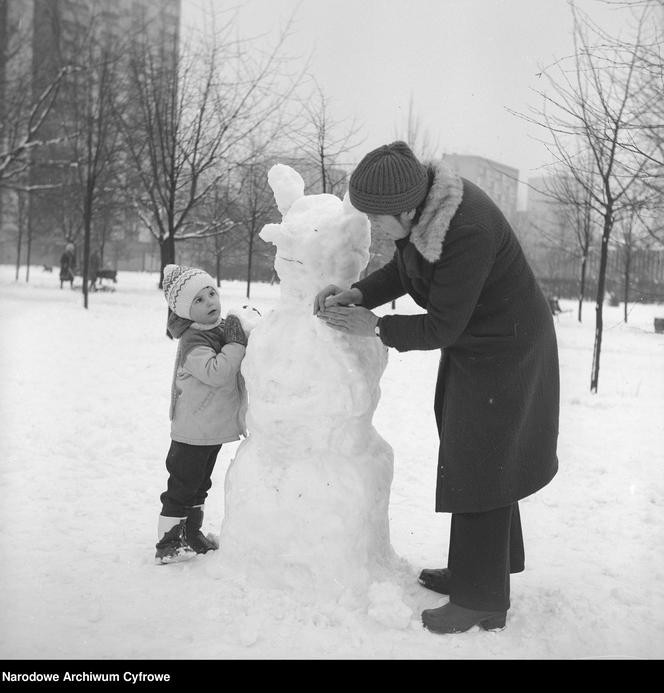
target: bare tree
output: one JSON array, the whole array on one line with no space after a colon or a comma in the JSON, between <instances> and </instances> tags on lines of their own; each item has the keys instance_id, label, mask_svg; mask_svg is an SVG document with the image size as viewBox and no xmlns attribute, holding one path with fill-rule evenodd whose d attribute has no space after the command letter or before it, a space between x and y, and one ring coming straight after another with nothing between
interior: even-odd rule
<instances>
[{"instance_id":1,"label":"bare tree","mask_svg":"<svg viewBox=\"0 0 664 693\"><path fill-rule=\"evenodd\" d=\"M275 209L273 193L269 185L267 176L268 170L267 161L254 158L237 169L234 176L235 184L232 194L232 205L228 210L243 241L247 257L246 274L246 297L250 298L253 265L255 257L257 243L262 243L257 236L265 224L274 221Z\"/></svg>"},{"instance_id":2,"label":"bare tree","mask_svg":"<svg viewBox=\"0 0 664 693\"><path fill-rule=\"evenodd\" d=\"M635 202L632 207L626 207L616 219L618 234L614 242L620 260L622 280L622 295L624 307L623 316L624 322L628 323L628 305L630 301L630 292L632 281L632 267L635 254L639 251L647 250L652 243L647 227L643 225L639 212L639 203Z\"/></svg>"},{"instance_id":3,"label":"bare tree","mask_svg":"<svg viewBox=\"0 0 664 693\"><path fill-rule=\"evenodd\" d=\"M413 96L411 95L409 100L408 111L405 123L401 124L395 131L395 137L406 142L421 161L428 161L436 159L439 153L439 143L425 127L415 108Z\"/></svg>"},{"instance_id":4,"label":"bare tree","mask_svg":"<svg viewBox=\"0 0 664 693\"><path fill-rule=\"evenodd\" d=\"M0 186L8 186L9 182L25 175L30 163L30 153L37 148L61 141L61 137L48 137L44 125L53 108L65 76L75 68L69 64L53 66L32 89L32 76L33 66L30 53L26 48L30 43L30 36L19 22L20 16L9 12L8 2L2 0L0 6Z\"/></svg>"},{"instance_id":5,"label":"bare tree","mask_svg":"<svg viewBox=\"0 0 664 693\"><path fill-rule=\"evenodd\" d=\"M628 146L636 123L636 98L638 84L636 78L636 51L630 51L595 25L572 4L575 50L571 57L543 70L542 74L549 86L548 92L540 90L544 105L530 121L544 127L550 136L549 150L562 168L573 178L584 193L601 222L601 242L596 304L595 338L590 386L591 392L597 392L598 387L603 328L603 310L609 242L617 214L632 202L627 198L631 188L648 174L653 159ZM633 45L640 45L649 12L643 9L635 27Z\"/></svg>"},{"instance_id":6,"label":"bare tree","mask_svg":"<svg viewBox=\"0 0 664 693\"><path fill-rule=\"evenodd\" d=\"M634 57L635 80L638 84L638 91L635 101L637 108L635 108L636 119L629 138L622 142L622 146L644 157L651 158L659 167L657 174L648 184L656 184L661 191L664 178L664 107L662 92L664 85L664 55L662 49L664 42L664 0L642 0L643 18L647 21L649 32L638 42L619 41L622 51Z\"/></svg>"},{"instance_id":7,"label":"bare tree","mask_svg":"<svg viewBox=\"0 0 664 693\"><path fill-rule=\"evenodd\" d=\"M13 12L6 0L0 1L0 194L3 203L8 203L10 193L16 200L17 238L16 277L18 280L23 241L27 237L26 281L29 281L30 256L33 230L31 222L30 206L33 196L39 192L53 188L53 184L41 184L31 181L31 165L36 154L45 151L62 141L62 135L48 130L45 126L57 103L63 82L76 68L68 63L52 66L41 75L41 79L33 83L33 65L29 49L30 39L25 23L21 24L20 20L24 7L13 5Z\"/></svg>"},{"instance_id":8,"label":"bare tree","mask_svg":"<svg viewBox=\"0 0 664 693\"><path fill-rule=\"evenodd\" d=\"M306 97L302 102L303 120L301 127L296 127L293 138L300 153L298 158L304 158L318 174L309 183L316 192L337 194L342 197L345 191L347 177L345 170L340 164L352 149L362 143L363 139L360 135L361 127L356 121L337 120L332 113L330 101L314 79L314 94Z\"/></svg>"},{"instance_id":9,"label":"bare tree","mask_svg":"<svg viewBox=\"0 0 664 693\"><path fill-rule=\"evenodd\" d=\"M595 223L593 208L588 191L594 188L592 179L580 185L577 179L582 173L581 169L577 170L576 177L570 176L568 171L564 170L545 179L545 190L537 191L548 198L558 222L555 229L543 228L539 230L541 237L548 241L552 248L578 262L578 293L577 320L582 323L582 309L585 298L588 267L594 237ZM590 165L582 169L588 171L591 179L595 172Z\"/></svg>"},{"instance_id":10,"label":"bare tree","mask_svg":"<svg viewBox=\"0 0 664 693\"><path fill-rule=\"evenodd\" d=\"M81 205L80 214L84 245L83 252L82 289L85 309L88 308L88 291L89 263L93 221L99 208L109 204L109 198L118 190L113 184L120 159L119 132L114 116L119 90L119 64L121 53L119 42L110 36L103 36L101 31L102 23L93 17L88 28L76 36L75 54L79 63L79 69L66 85L67 103L60 110L62 115L61 128L66 137L66 143L75 173L74 184Z\"/></svg>"},{"instance_id":11,"label":"bare tree","mask_svg":"<svg viewBox=\"0 0 664 693\"><path fill-rule=\"evenodd\" d=\"M576 239L580 252L579 275L579 287L577 317L578 321L582 323L582 315L583 303L585 299L586 280L592 244L594 239L594 225L593 211L587 191L582 191L581 196L575 203L573 207L574 213L574 226Z\"/></svg>"},{"instance_id":12,"label":"bare tree","mask_svg":"<svg viewBox=\"0 0 664 693\"><path fill-rule=\"evenodd\" d=\"M623 297L624 312L623 319L626 324L628 320L628 311L630 280L630 275L634 245L634 230L635 214L632 209L630 213L624 214L618 223L618 227L620 234L618 242L622 248Z\"/></svg>"},{"instance_id":13,"label":"bare tree","mask_svg":"<svg viewBox=\"0 0 664 693\"><path fill-rule=\"evenodd\" d=\"M42 126L52 109L64 77L73 70L71 66L61 68L54 79L34 100L29 98L30 92L25 89L25 80L13 85L13 93L8 93L10 88L5 84L5 99L0 128L0 185L9 187L9 181L17 179L27 172L30 162L30 153L37 148L61 142L63 137L45 138L39 136Z\"/></svg>"},{"instance_id":14,"label":"bare tree","mask_svg":"<svg viewBox=\"0 0 664 693\"><path fill-rule=\"evenodd\" d=\"M199 265L203 267L211 256L214 260L214 275L219 288L221 280L221 268L224 257L234 250L241 244L242 239L235 224L218 233L213 233L199 240L197 244L199 260ZM221 183L203 200L196 213L196 223L203 228L214 228L216 220L223 219L232 221L235 217L233 213L233 197L229 191L229 181L225 179L222 187Z\"/></svg>"},{"instance_id":15,"label":"bare tree","mask_svg":"<svg viewBox=\"0 0 664 693\"><path fill-rule=\"evenodd\" d=\"M651 168L650 175L642 181L649 197L648 204L637 210L638 220L658 245L664 246L664 97L664 50L664 0L647 0L646 5L650 12L651 38L633 46L626 46L635 52L637 77L639 87L637 93L637 126L633 132L633 138L625 145L639 155L650 158L654 164Z\"/></svg>"},{"instance_id":16,"label":"bare tree","mask_svg":"<svg viewBox=\"0 0 664 693\"><path fill-rule=\"evenodd\" d=\"M185 44L174 65L149 43L145 34L135 37L129 52L130 76L127 91L128 103L118 113L133 174L130 189L135 212L160 244L162 276L164 265L175 261L175 243L180 240L202 238L225 232L234 226L229 219L215 219L202 226L195 213L236 165L255 155L253 145L246 151L245 144L260 127L278 130L283 108L301 79L301 74L289 75L285 69L286 59L282 55L288 34L288 27L281 32L272 48L264 53L258 42L233 38L236 16L232 14L219 28L212 17L207 24L207 35L198 38L197 49Z\"/></svg>"}]
</instances>

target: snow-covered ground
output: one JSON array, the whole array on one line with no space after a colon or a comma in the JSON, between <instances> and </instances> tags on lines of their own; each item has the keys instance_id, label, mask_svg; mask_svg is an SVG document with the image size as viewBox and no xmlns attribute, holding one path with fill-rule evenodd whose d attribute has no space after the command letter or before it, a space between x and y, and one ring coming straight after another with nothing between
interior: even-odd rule
<instances>
[{"instance_id":1,"label":"snow-covered ground","mask_svg":"<svg viewBox=\"0 0 664 693\"><path fill-rule=\"evenodd\" d=\"M389 620L390 601L367 612L324 603L299 603L297 595L251 587L227 576L212 553L183 564L156 566L153 561L159 498L166 480L164 458L169 442L168 402L175 343L165 337L165 302L154 274L120 272L115 290L91 294L89 310L83 310L81 293L59 288L57 276L32 267L30 283L15 280L13 267L0 266L0 354L2 362L0 488L0 659L493 659L662 658L664 646L664 335L653 332L653 317L664 316L664 305L632 305L627 326L622 321L622 308L606 307L599 394L589 394L594 324L593 304L585 304L585 323L578 324L571 300L557 320L561 367L560 473L547 488L520 503L526 549L526 571L512 578L512 605L505 630L492 634L476 628L464 634L441 636L422 630L418 614L447 600L416 585L418 569L445 565L450 516L433 512L437 443L432 407L438 352L391 352L374 424L394 449L395 468L390 507L391 539L395 550L412 568L413 581L404 598L412 609L411 621ZM206 510L205 530L218 534L223 514L223 478L238 444L222 448ZM278 286L253 285L252 302L265 312L277 303ZM222 308L243 303L244 283L224 282L221 289ZM398 312L416 311L408 299L399 300Z\"/></svg>"}]
</instances>

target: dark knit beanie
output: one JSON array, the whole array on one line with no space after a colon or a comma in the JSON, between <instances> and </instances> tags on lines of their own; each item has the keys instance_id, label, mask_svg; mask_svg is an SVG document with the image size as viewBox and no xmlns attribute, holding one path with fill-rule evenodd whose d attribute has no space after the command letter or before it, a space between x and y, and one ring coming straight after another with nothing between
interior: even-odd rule
<instances>
[{"instance_id":1,"label":"dark knit beanie","mask_svg":"<svg viewBox=\"0 0 664 693\"><path fill-rule=\"evenodd\" d=\"M350 177L349 188L350 201L356 209L366 214L385 215L395 215L417 208L426 196L428 188L428 176L426 167L420 163L408 145L402 141L397 141L373 150L364 156Z\"/></svg>"}]
</instances>

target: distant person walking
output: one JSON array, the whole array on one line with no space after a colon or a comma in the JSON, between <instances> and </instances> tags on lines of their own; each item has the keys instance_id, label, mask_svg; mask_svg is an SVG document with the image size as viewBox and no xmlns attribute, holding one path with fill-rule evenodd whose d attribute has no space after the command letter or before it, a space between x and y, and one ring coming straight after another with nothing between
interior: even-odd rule
<instances>
[{"instance_id":1,"label":"distant person walking","mask_svg":"<svg viewBox=\"0 0 664 693\"><path fill-rule=\"evenodd\" d=\"M518 501L546 486L558 471L557 444L559 418L559 369L556 337L551 312L510 225L497 206L479 187L455 174L443 161L424 166L404 142L394 142L367 153L348 181L352 206L367 214L373 227L396 243L392 261L350 287L327 286L316 297L313 311L331 327L357 335L375 336L399 351L441 349L441 357L435 389L434 410L439 437L435 511L452 513L447 567L421 570L420 583L427 588L451 597L446 605L422 612L423 626L436 633L464 632L477 624L486 630L504 627L510 603L510 574L525 570L524 551ZM370 310L393 300L408 293L424 312L412 315L389 315L379 318Z\"/></svg>"},{"instance_id":2,"label":"distant person walking","mask_svg":"<svg viewBox=\"0 0 664 693\"><path fill-rule=\"evenodd\" d=\"M97 280L100 267L101 263L99 250L95 249L90 255L89 262L89 289L96 292L97 284Z\"/></svg>"},{"instance_id":3,"label":"distant person walking","mask_svg":"<svg viewBox=\"0 0 664 693\"><path fill-rule=\"evenodd\" d=\"M60 258L60 273L59 275L61 290L63 287L64 282L69 282L72 289L75 275L76 265L75 248L72 243L68 243L65 247L65 249Z\"/></svg>"}]
</instances>

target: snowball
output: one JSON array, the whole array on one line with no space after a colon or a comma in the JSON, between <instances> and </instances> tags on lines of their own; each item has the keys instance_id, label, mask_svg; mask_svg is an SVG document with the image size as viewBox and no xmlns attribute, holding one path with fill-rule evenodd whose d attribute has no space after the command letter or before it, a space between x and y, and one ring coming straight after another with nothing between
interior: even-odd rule
<instances>
[{"instance_id":1,"label":"snowball","mask_svg":"<svg viewBox=\"0 0 664 693\"><path fill-rule=\"evenodd\" d=\"M227 311L227 315L234 315L239 318L242 328L246 334L250 334L261 318L261 314L258 309L250 304L244 304L244 305L232 308Z\"/></svg>"}]
</instances>

